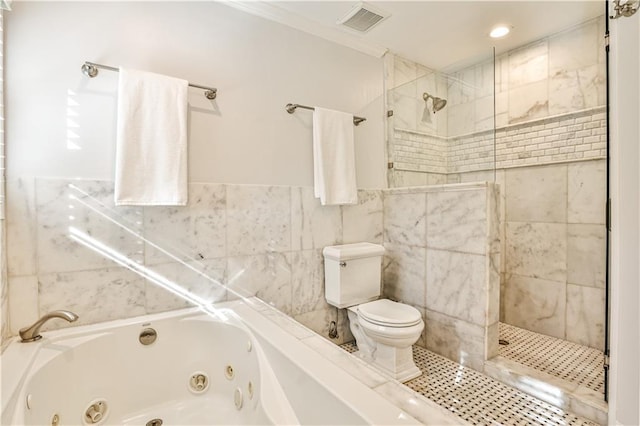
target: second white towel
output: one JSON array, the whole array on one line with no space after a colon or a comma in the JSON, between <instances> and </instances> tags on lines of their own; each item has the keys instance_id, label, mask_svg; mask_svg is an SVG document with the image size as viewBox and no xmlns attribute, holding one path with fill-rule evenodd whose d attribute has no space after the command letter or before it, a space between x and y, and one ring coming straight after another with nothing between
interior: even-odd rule
<instances>
[{"instance_id":1,"label":"second white towel","mask_svg":"<svg viewBox=\"0 0 640 426\"><path fill-rule=\"evenodd\" d=\"M353 119L353 115L338 111L315 107L313 118L314 187L315 196L320 199L322 205L357 204L357 196Z\"/></svg>"},{"instance_id":2,"label":"second white towel","mask_svg":"<svg viewBox=\"0 0 640 426\"><path fill-rule=\"evenodd\" d=\"M115 205L186 205L188 200L187 145L187 103L188 81L157 74L120 68L119 73L115 184Z\"/></svg>"}]
</instances>

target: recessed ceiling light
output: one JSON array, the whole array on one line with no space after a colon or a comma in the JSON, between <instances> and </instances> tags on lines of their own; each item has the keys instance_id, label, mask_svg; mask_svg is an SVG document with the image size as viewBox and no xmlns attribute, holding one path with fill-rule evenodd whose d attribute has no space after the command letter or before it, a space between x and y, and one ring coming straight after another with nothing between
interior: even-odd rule
<instances>
[{"instance_id":1,"label":"recessed ceiling light","mask_svg":"<svg viewBox=\"0 0 640 426\"><path fill-rule=\"evenodd\" d=\"M507 26L501 25L493 28L490 33L490 37L495 38L500 38L505 36L510 32L510 28Z\"/></svg>"}]
</instances>

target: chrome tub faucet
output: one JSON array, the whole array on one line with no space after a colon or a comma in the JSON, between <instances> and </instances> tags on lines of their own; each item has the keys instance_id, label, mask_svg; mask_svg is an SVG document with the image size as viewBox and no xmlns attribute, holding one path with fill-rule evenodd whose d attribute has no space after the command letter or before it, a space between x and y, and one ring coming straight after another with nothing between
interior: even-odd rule
<instances>
[{"instance_id":1,"label":"chrome tub faucet","mask_svg":"<svg viewBox=\"0 0 640 426\"><path fill-rule=\"evenodd\" d=\"M60 318L70 322L76 321L79 317L75 313L64 310L58 310L47 313L30 326L20 329L19 334L22 342L30 342L38 340L42 338L39 331L42 325L51 319L56 318Z\"/></svg>"}]
</instances>

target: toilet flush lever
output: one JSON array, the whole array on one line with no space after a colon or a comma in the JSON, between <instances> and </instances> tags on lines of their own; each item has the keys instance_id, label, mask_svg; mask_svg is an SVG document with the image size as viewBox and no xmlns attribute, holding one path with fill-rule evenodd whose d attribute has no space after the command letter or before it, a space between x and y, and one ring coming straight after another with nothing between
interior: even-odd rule
<instances>
[{"instance_id":1,"label":"toilet flush lever","mask_svg":"<svg viewBox=\"0 0 640 426\"><path fill-rule=\"evenodd\" d=\"M342 268L343 266L343 268L347 266L347 263L345 261L341 261L339 264Z\"/></svg>"}]
</instances>

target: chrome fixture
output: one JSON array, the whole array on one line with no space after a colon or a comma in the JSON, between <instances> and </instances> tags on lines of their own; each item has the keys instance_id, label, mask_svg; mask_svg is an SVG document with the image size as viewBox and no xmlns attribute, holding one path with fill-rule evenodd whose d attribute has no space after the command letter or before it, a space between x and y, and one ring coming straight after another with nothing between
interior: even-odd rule
<instances>
[{"instance_id":1,"label":"chrome fixture","mask_svg":"<svg viewBox=\"0 0 640 426\"><path fill-rule=\"evenodd\" d=\"M57 310L46 314L38 320L32 325L28 327L23 328L19 330L19 334L22 342L30 342L38 340L43 337L38 333L42 325L51 319L56 318L60 318L65 320L69 322L75 322L79 317L74 313L69 311L63 310Z\"/></svg>"},{"instance_id":2,"label":"chrome fixture","mask_svg":"<svg viewBox=\"0 0 640 426\"><path fill-rule=\"evenodd\" d=\"M91 78L98 76L98 68L103 69L111 71L119 72L118 68L100 64L85 61L81 68L82 72L87 76ZM188 83L189 86L205 90L204 94L207 99L212 100L216 98L217 94L217 89L211 87L199 85L198 84Z\"/></svg>"},{"instance_id":3,"label":"chrome fixture","mask_svg":"<svg viewBox=\"0 0 640 426\"><path fill-rule=\"evenodd\" d=\"M445 107L447 103L447 100L431 95L424 91L423 95L423 99L425 102L425 107L426 109L426 104L429 99L433 100L432 101L432 107L434 115L437 111L439 111Z\"/></svg>"},{"instance_id":4,"label":"chrome fixture","mask_svg":"<svg viewBox=\"0 0 640 426\"><path fill-rule=\"evenodd\" d=\"M155 342L157 338L157 333L155 329L151 328L146 328L141 331L141 332L139 336L139 340L141 344L145 345L149 345Z\"/></svg>"},{"instance_id":5,"label":"chrome fixture","mask_svg":"<svg viewBox=\"0 0 640 426\"><path fill-rule=\"evenodd\" d=\"M612 19L617 19L621 17L629 17L635 14L638 10L640 6L640 0L613 0L613 8L616 14L609 17Z\"/></svg>"},{"instance_id":6,"label":"chrome fixture","mask_svg":"<svg viewBox=\"0 0 640 426\"><path fill-rule=\"evenodd\" d=\"M290 114L294 114L292 113L298 108L300 108L310 110L315 110L315 108L313 107L308 106L299 104L292 104L290 103L285 106L286 111ZM353 120L354 125L358 126L361 122L366 121L366 118L362 117L355 116L354 115Z\"/></svg>"},{"instance_id":7,"label":"chrome fixture","mask_svg":"<svg viewBox=\"0 0 640 426\"><path fill-rule=\"evenodd\" d=\"M146 426L162 426L163 424L163 420L158 418L150 420L146 424Z\"/></svg>"}]
</instances>

